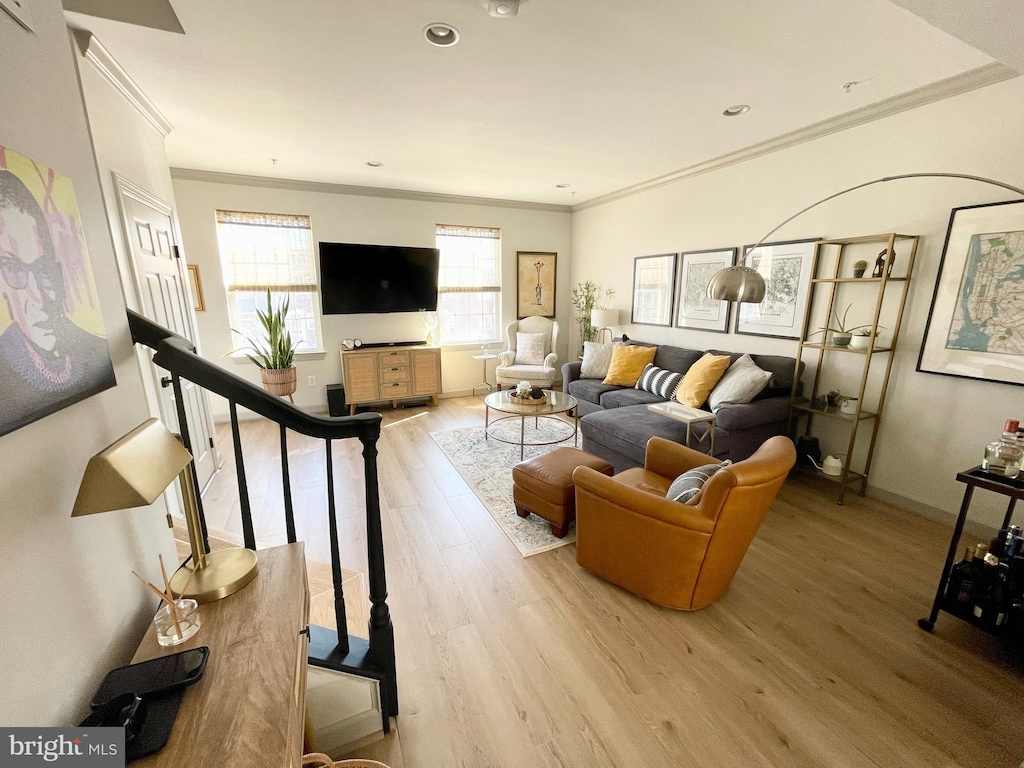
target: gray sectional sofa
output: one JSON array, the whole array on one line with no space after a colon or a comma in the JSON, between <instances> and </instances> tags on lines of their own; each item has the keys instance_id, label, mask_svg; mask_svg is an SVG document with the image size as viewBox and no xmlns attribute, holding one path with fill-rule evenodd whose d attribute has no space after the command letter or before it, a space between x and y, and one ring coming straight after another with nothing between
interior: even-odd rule
<instances>
[{"instance_id":1,"label":"gray sectional sofa","mask_svg":"<svg viewBox=\"0 0 1024 768\"><path fill-rule=\"evenodd\" d=\"M686 425L648 410L646 405L664 400L658 396L638 389L603 384L602 380L580 378L581 362L576 361L563 364L563 390L576 397L581 417L580 425L583 449L612 463L616 472L643 466L646 443L654 435L682 444L686 443ZM717 414L715 441L715 456L738 461L748 458L767 438L787 433L790 397L796 362L792 357L750 354L753 361L761 368L773 374L768 386L750 404L722 405ZM654 363L658 367L684 373L706 352L659 344ZM698 445L695 437L703 435L707 424L696 424L690 446L700 450L707 450L708 441ZM716 355L729 355L733 362L744 353L707 350ZM652 345L632 340L631 344ZM805 366L801 361L800 374Z\"/></svg>"}]
</instances>

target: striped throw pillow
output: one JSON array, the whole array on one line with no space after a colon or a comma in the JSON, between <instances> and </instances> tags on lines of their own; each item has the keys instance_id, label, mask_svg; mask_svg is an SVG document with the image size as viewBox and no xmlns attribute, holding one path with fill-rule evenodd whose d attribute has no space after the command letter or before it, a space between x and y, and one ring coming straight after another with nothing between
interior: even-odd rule
<instances>
[{"instance_id":1,"label":"striped throw pillow","mask_svg":"<svg viewBox=\"0 0 1024 768\"><path fill-rule=\"evenodd\" d=\"M727 460L722 463L707 464L687 471L677 477L670 486L665 498L685 504L692 503L703 488L705 483L720 469L731 464L731 460Z\"/></svg>"},{"instance_id":2,"label":"striped throw pillow","mask_svg":"<svg viewBox=\"0 0 1024 768\"><path fill-rule=\"evenodd\" d=\"M683 374L656 367L653 363L648 363L635 386L636 389L646 391L668 400L672 399L676 389L683 378Z\"/></svg>"}]
</instances>

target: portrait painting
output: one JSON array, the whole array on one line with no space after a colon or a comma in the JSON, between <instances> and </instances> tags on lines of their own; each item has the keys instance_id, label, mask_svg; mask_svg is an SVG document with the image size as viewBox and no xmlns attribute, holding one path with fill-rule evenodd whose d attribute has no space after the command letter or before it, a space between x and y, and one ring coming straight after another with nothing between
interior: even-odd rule
<instances>
[{"instance_id":1,"label":"portrait painting","mask_svg":"<svg viewBox=\"0 0 1024 768\"><path fill-rule=\"evenodd\" d=\"M0 341L0 435L6 434L116 385L95 284L71 178L0 145Z\"/></svg>"},{"instance_id":2,"label":"portrait painting","mask_svg":"<svg viewBox=\"0 0 1024 768\"><path fill-rule=\"evenodd\" d=\"M522 318L532 316L555 317L556 264L557 254L546 252L517 252L517 317Z\"/></svg>"}]
</instances>

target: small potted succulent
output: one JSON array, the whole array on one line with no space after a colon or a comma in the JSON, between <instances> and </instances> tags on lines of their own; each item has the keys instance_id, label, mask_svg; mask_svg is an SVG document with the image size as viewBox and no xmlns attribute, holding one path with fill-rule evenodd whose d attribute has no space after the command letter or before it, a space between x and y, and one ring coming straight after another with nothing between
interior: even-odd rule
<instances>
[{"instance_id":1,"label":"small potted succulent","mask_svg":"<svg viewBox=\"0 0 1024 768\"><path fill-rule=\"evenodd\" d=\"M832 390L825 395L826 407L826 411L831 412L835 412L839 407L843 399L843 395L837 390Z\"/></svg>"},{"instance_id":2,"label":"small potted succulent","mask_svg":"<svg viewBox=\"0 0 1024 768\"><path fill-rule=\"evenodd\" d=\"M849 348L857 350L866 350L870 348L871 344L872 332L870 326L864 326L854 331L849 344ZM877 338L883 326L879 326L878 330L875 331L873 335Z\"/></svg>"},{"instance_id":3,"label":"small potted succulent","mask_svg":"<svg viewBox=\"0 0 1024 768\"><path fill-rule=\"evenodd\" d=\"M853 274L854 278L862 278L864 275L868 266L867 261L863 260L858 260L853 267Z\"/></svg>"}]
</instances>

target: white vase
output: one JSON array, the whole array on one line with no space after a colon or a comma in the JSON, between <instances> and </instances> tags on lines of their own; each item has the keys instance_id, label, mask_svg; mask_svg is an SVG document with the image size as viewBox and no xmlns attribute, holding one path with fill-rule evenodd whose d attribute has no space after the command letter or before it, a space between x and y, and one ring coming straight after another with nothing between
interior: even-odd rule
<instances>
[{"instance_id":1,"label":"white vase","mask_svg":"<svg viewBox=\"0 0 1024 768\"><path fill-rule=\"evenodd\" d=\"M854 335L850 340L849 345L851 349L862 350L866 350L870 347L871 337L859 335Z\"/></svg>"}]
</instances>

